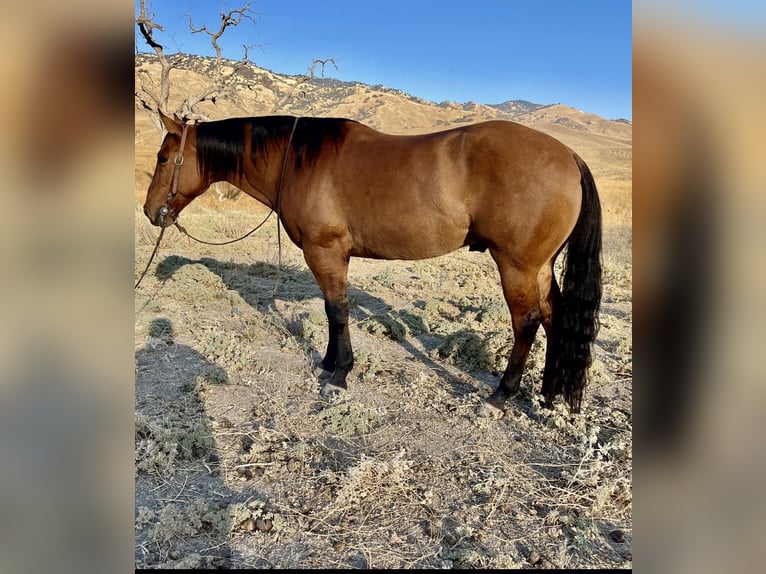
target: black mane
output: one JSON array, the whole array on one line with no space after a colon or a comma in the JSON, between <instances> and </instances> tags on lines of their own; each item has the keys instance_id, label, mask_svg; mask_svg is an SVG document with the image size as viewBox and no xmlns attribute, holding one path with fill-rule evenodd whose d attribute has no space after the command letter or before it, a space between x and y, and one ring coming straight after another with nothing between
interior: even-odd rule
<instances>
[{"instance_id":1,"label":"black mane","mask_svg":"<svg viewBox=\"0 0 766 574\"><path fill-rule=\"evenodd\" d=\"M224 120L201 123L197 128L197 160L200 172L207 175L210 181L222 181L231 173L241 173L243 167L244 145L243 132L246 118L233 118Z\"/></svg>"},{"instance_id":2,"label":"black mane","mask_svg":"<svg viewBox=\"0 0 766 574\"><path fill-rule=\"evenodd\" d=\"M296 128L292 145L295 156L295 168L300 168L304 161L308 164L315 162L322 150L323 145L328 142L337 145L344 137L349 123L358 123L352 120L337 118L301 118Z\"/></svg>"},{"instance_id":3,"label":"black mane","mask_svg":"<svg viewBox=\"0 0 766 574\"><path fill-rule=\"evenodd\" d=\"M252 126L252 138L251 145L254 164L269 163L267 144L273 140L282 140L288 138L295 120L295 116L265 116L263 117L237 118L201 123L197 128L197 160L202 174L206 174L210 181L220 181L226 179L229 174L241 174L243 167L244 147L244 133L246 125ZM292 141L296 169L316 161L326 141L337 145L345 134L346 126L355 121L339 118L314 118L302 117L297 124Z\"/></svg>"}]
</instances>

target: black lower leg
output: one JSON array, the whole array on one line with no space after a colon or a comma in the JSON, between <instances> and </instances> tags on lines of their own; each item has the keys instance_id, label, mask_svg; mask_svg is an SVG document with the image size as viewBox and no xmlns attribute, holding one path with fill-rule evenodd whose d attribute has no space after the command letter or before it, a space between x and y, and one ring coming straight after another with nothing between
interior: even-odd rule
<instances>
[{"instance_id":1,"label":"black lower leg","mask_svg":"<svg viewBox=\"0 0 766 574\"><path fill-rule=\"evenodd\" d=\"M332 358L332 373L329 383L342 388L346 388L346 376L353 366L354 361L348 326L349 300L345 297L338 302L326 302L325 307L327 314L329 326L329 334L328 351L325 361Z\"/></svg>"},{"instance_id":2,"label":"black lower leg","mask_svg":"<svg viewBox=\"0 0 766 574\"><path fill-rule=\"evenodd\" d=\"M328 320L328 341L326 353L320 364L322 369L331 373L335 370L337 350L338 348L338 338L337 329L335 329L330 318L331 313L328 306L327 302L325 302L325 309Z\"/></svg>"},{"instance_id":3,"label":"black lower leg","mask_svg":"<svg viewBox=\"0 0 766 574\"><path fill-rule=\"evenodd\" d=\"M555 338L550 330L547 330L547 342L545 366L543 376L541 393L545 398L545 406L551 409L554 397L560 392L559 388L560 384L557 376L555 367L557 351Z\"/></svg>"},{"instance_id":4,"label":"black lower leg","mask_svg":"<svg viewBox=\"0 0 766 574\"><path fill-rule=\"evenodd\" d=\"M503 408L505 401L512 395L518 391L526 361L528 355L539 325L539 319L530 318L521 328L515 331L515 339L508 365L502 377L498 387L488 399L489 403L499 408Z\"/></svg>"},{"instance_id":5,"label":"black lower leg","mask_svg":"<svg viewBox=\"0 0 766 574\"><path fill-rule=\"evenodd\" d=\"M560 288L552 275L550 290L547 300L547 304L548 312L544 318L542 323L546 333L546 356L543 376L541 393L545 398L545 406L549 408L553 407L553 400L556 395L561 392L561 381L556 366L558 356L560 352L557 342L556 334L554 330L552 317L553 309L560 308L561 302Z\"/></svg>"}]
</instances>

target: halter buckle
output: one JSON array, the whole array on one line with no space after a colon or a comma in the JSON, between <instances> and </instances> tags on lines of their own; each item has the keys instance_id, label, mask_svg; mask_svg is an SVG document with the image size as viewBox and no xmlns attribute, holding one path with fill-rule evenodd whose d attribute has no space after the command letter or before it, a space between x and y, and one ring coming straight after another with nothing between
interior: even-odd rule
<instances>
[{"instance_id":1,"label":"halter buckle","mask_svg":"<svg viewBox=\"0 0 766 574\"><path fill-rule=\"evenodd\" d=\"M184 158L180 153L175 157L174 161L174 165L178 167L182 166L184 162Z\"/></svg>"}]
</instances>

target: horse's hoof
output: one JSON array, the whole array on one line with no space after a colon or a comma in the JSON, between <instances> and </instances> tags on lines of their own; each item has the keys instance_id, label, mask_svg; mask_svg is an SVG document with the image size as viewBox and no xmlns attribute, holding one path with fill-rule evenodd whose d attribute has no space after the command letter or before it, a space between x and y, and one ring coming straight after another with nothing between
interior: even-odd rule
<instances>
[{"instance_id":1,"label":"horse's hoof","mask_svg":"<svg viewBox=\"0 0 766 574\"><path fill-rule=\"evenodd\" d=\"M496 419L502 418L504 415L504 411L503 409L485 401L480 404L477 409L477 415L481 417Z\"/></svg>"},{"instance_id":2,"label":"horse's hoof","mask_svg":"<svg viewBox=\"0 0 766 574\"><path fill-rule=\"evenodd\" d=\"M343 395L347 389L343 387L334 384L329 381L320 388L320 398L328 402Z\"/></svg>"}]
</instances>

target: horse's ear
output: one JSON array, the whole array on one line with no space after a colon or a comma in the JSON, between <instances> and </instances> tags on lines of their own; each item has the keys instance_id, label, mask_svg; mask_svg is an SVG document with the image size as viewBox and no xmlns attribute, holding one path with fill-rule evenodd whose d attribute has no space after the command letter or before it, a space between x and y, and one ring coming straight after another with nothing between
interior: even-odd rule
<instances>
[{"instance_id":1,"label":"horse's ear","mask_svg":"<svg viewBox=\"0 0 766 574\"><path fill-rule=\"evenodd\" d=\"M159 115L162 122L168 132L180 135L182 131L182 122L176 116L172 117L166 115L161 111L159 111Z\"/></svg>"}]
</instances>

